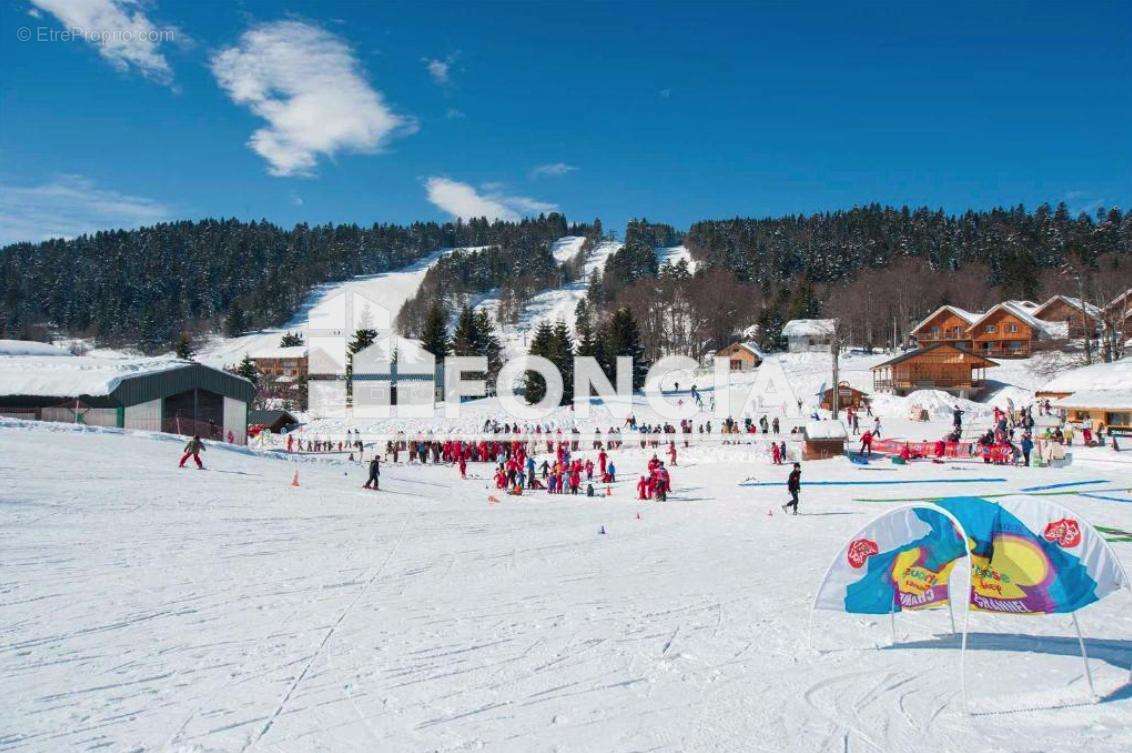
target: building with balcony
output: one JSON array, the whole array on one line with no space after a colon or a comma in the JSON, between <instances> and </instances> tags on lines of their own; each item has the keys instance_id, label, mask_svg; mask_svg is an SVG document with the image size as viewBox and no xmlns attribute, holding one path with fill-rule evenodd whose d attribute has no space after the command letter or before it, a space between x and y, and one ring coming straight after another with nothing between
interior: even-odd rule
<instances>
[{"instance_id":1,"label":"building with balcony","mask_svg":"<svg viewBox=\"0 0 1132 753\"><path fill-rule=\"evenodd\" d=\"M913 351L905 353L872 368L874 390L902 395L921 389L941 390L960 397L971 398L982 392L985 387L987 368L996 367L997 363L981 355L954 344L941 342Z\"/></svg>"}]
</instances>

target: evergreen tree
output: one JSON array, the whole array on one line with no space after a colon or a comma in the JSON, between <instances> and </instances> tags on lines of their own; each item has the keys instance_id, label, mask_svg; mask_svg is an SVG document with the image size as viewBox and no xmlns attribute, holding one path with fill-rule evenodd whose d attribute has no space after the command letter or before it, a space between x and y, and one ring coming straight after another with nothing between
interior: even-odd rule
<instances>
[{"instance_id":1,"label":"evergreen tree","mask_svg":"<svg viewBox=\"0 0 1132 753\"><path fill-rule=\"evenodd\" d=\"M304 345L304 340L300 334L288 332L282 336L280 343L280 347L299 347Z\"/></svg>"},{"instance_id":2,"label":"evergreen tree","mask_svg":"<svg viewBox=\"0 0 1132 753\"><path fill-rule=\"evenodd\" d=\"M469 356L480 355L479 341L476 316L471 308L465 305L461 310L451 341L451 351L454 355L463 356Z\"/></svg>"},{"instance_id":3,"label":"evergreen tree","mask_svg":"<svg viewBox=\"0 0 1132 753\"><path fill-rule=\"evenodd\" d=\"M575 309L576 356L594 357L597 351L597 347L591 315L586 299L581 299Z\"/></svg>"},{"instance_id":4,"label":"evergreen tree","mask_svg":"<svg viewBox=\"0 0 1132 753\"><path fill-rule=\"evenodd\" d=\"M253 385L258 386L259 380L259 373L254 363L249 354L246 354L236 370L236 374L250 381Z\"/></svg>"},{"instance_id":5,"label":"evergreen tree","mask_svg":"<svg viewBox=\"0 0 1132 753\"><path fill-rule=\"evenodd\" d=\"M487 358L488 370L486 377L488 390L493 393L495 389L497 375L502 367L502 347L495 333L494 325L486 310L479 310L475 316L475 327L477 347L477 354Z\"/></svg>"},{"instance_id":6,"label":"evergreen tree","mask_svg":"<svg viewBox=\"0 0 1132 753\"><path fill-rule=\"evenodd\" d=\"M616 370L616 359L621 356L629 356L633 361L633 389L638 390L643 387L649 366L641 340L639 328L630 310L626 307L620 307L613 315L603 329L602 336L604 357L609 365L608 375L615 378Z\"/></svg>"},{"instance_id":7,"label":"evergreen tree","mask_svg":"<svg viewBox=\"0 0 1132 753\"><path fill-rule=\"evenodd\" d=\"M548 321L541 321L537 327L529 349L529 355L538 356L551 359L552 353L553 330ZM546 396L546 384L544 378L539 374L533 371L527 371L524 377L524 393L528 404L536 404Z\"/></svg>"},{"instance_id":8,"label":"evergreen tree","mask_svg":"<svg viewBox=\"0 0 1132 753\"><path fill-rule=\"evenodd\" d=\"M562 405L572 401L574 373L573 361L574 353L573 342L568 327L562 320L558 320L552 330L549 359L554 363L562 377L563 386Z\"/></svg>"},{"instance_id":9,"label":"evergreen tree","mask_svg":"<svg viewBox=\"0 0 1132 753\"><path fill-rule=\"evenodd\" d=\"M234 302L230 305L228 315L225 320L224 330L227 337L235 337L241 335L246 329L246 322L242 306L238 302Z\"/></svg>"},{"instance_id":10,"label":"evergreen tree","mask_svg":"<svg viewBox=\"0 0 1132 753\"><path fill-rule=\"evenodd\" d=\"M353 388L353 359L356 354L366 349L375 342L378 334L375 329L361 328L356 331L347 346L346 383L347 396L352 402Z\"/></svg>"},{"instance_id":11,"label":"evergreen tree","mask_svg":"<svg viewBox=\"0 0 1132 753\"><path fill-rule=\"evenodd\" d=\"M438 364L442 362L449 350L449 343L447 333L447 313L439 300L435 300L429 310L425 321L421 339L422 347L436 358Z\"/></svg>"},{"instance_id":12,"label":"evergreen tree","mask_svg":"<svg viewBox=\"0 0 1132 753\"><path fill-rule=\"evenodd\" d=\"M175 350L175 354L178 359L185 360L191 360L194 353L194 347L189 333L183 331L180 335Z\"/></svg>"}]
</instances>

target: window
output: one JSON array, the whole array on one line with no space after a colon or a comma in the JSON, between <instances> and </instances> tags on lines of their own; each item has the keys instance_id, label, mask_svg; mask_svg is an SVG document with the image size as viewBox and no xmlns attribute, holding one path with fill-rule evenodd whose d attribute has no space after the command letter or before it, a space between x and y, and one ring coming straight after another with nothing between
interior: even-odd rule
<instances>
[{"instance_id":1,"label":"window","mask_svg":"<svg viewBox=\"0 0 1132 753\"><path fill-rule=\"evenodd\" d=\"M1006 325L1006 331L1009 333L1016 333L1020 330L1016 323L1011 323Z\"/></svg>"},{"instance_id":2,"label":"window","mask_svg":"<svg viewBox=\"0 0 1132 753\"><path fill-rule=\"evenodd\" d=\"M734 371L737 370L742 370L743 365L742 360L738 359L730 359L730 370Z\"/></svg>"},{"instance_id":3,"label":"window","mask_svg":"<svg viewBox=\"0 0 1132 753\"><path fill-rule=\"evenodd\" d=\"M936 338L939 336L940 328L939 326L933 326L929 331L929 333L932 338Z\"/></svg>"},{"instance_id":4,"label":"window","mask_svg":"<svg viewBox=\"0 0 1132 753\"><path fill-rule=\"evenodd\" d=\"M1021 349L1023 343L1020 341L1014 340L1007 343L1008 348L1012 350L1017 350Z\"/></svg>"},{"instance_id":5,"label":"window","mask_svg":"<svg viewBox=\"0 0 1132 753\"><path fill-rule=\"evenodd\" d=\"M991 334L996 333L998 330L997 325L993 324L989 324L984 326L984 333Z\"/></svg>"}]
</instances>

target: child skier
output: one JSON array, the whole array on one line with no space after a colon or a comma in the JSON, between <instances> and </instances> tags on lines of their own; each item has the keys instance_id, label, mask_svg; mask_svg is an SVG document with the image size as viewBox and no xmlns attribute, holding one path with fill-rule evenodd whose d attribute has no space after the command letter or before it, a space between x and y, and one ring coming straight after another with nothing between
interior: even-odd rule
<instances>
[{"instance_id":1,"label":"child skier","mask_svg":"<svg viewBox=\"0 0 1132 753\"><path fill-rule=\"evenodd\" d=\"M187 460L192 457L198 468L202 470L204 469L199 453L205 450L206 448L198 435L194 435L192 439L185 445L184 452L179 463L179 467L183 468Z\"/></svg>"}]
</instances>

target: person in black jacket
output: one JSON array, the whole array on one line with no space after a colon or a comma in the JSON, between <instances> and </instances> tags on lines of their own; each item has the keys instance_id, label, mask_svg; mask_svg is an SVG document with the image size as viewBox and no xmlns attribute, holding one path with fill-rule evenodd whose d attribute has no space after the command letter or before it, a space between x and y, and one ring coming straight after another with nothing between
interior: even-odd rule
<instances>
[{"instance_id":1,"label":"person in black jacket","mask_svg":"<svg viewBox=\"0 0 1132 753\"><path fill-rule=\"evenodd\" d=\"M788 508L792 507L794 516L798 514L801 470L799 463L794 463L793 469L789 475L787 484L788 490L792 499L782 506L783 511L786 512Z\"/></svg>"},{"instance_id":2,"label":"person in black jacket","mask_svg":"<svg viewBox=\"0 0 1132 753\"><path fill-rule=\"evenodd\" d=\"M379 490L380 462L379 456L375 454L369 464L369 475L368 479L363 487L367 489Z\"/></svg>"}]
</instances>

